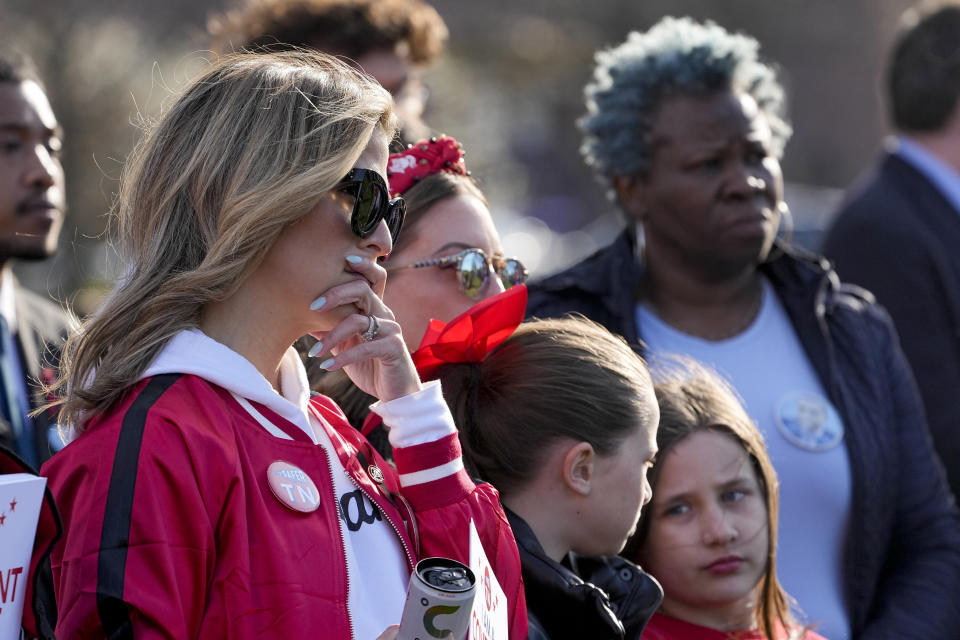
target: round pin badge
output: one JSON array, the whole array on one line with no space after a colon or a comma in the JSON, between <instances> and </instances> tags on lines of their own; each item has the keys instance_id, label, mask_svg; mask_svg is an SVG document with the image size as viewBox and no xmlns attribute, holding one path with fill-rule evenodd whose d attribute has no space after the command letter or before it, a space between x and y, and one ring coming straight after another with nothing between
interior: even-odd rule
<instances>
[{"instance_id":1,"label":"round pin badge","mask_svg":"<svg viewBox=\"0 0 960 640\"><path fill-rule=\"evenodd\" d=\"M278 460L270 464L267 470L268 484L275 497L285 506L292 510L304 513L309 513L318 509L320 504L319 493L316 486L310 477L301 469L287 462Z\"/></svg>"},{"instance_id":2,"label":"round pin badge","mask_svg":"<svg viewBox=\"0 0 960 640\"><path fill-rule=\"evenodd\" d=\"M823 452L834 448L842 442L844 435L844 428L838 412L826 398L819 394L801 391L793 391L782 396L776 409L776 423L779 431L787 440L796 446L812 452Z\"/></svg>"}]
</instances>

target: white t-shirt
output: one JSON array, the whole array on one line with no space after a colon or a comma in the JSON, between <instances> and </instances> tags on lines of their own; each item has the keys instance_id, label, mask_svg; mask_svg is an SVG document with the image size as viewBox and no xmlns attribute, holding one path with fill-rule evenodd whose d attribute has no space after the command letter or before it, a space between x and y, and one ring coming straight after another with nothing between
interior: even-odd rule
<instances>
[{"instance_id":1,"label":"white t-shirt","mask_svg":"<svg viewBox=\"0 0 960 640\"><path fill-rule=\"evenodd\" d=\"M772 286L764 280L763 300L756 320L740 334L726 340L710 341L685 334L667 325L646 305L637 305L636 320L641 338L649 346L648 361L655 371L659 356L671 353L687 354L722 373L740 394L747 411L764 436L780 485L779 543L777 556L778 574L783 587L799 602L798 619L817 625L817 631L831 640L849 639L850 625L844 602L843 559L851 502L851 482L849 462L843 439L844 426L815 373Z\"/></svg>"},{"instance_id":2,"label":"white t-shirt","mask_svg":"<svg viewBox=\"0 0 960 640\"><path fill-rule=\"evenodd\" d=\"M390 625L399 623L405 601L409 573L404 550L390 523L349 477L336 454L323 427L315 424L314 429L320 444L327 452L334 480L334 491L339 503L341 532L343 536L348 576L352 578L349 587L349 607L353 628L353 637L357 639L376 638ZM311 414L311 423L317 419Z\"/></svg>"}]
</instances>

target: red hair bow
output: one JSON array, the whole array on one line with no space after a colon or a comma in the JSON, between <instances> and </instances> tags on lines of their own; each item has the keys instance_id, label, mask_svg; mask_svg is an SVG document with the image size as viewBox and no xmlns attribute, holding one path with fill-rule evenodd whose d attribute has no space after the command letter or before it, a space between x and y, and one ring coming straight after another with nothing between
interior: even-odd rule
<instances>
[{"instance_id":1,"label":"red hair bow","mask_svg":"<svg viewBox=\"0 0 960 640\"><path fill-rule=\"evenodd\" d=\"M420 346L411 356L422 381L430 380L441 366L452 363L481 362L488 353L511 335L524 318L527 300L527 288L523 285L516 285L504 292L480 302L446 324L436 319L431 320Z\"/></svg>"},{"instance_id":2,"label":"red hair bow","mask_svg":"<svg viewBox=\"0 0 960 640\"><path fill-rule=\"evenodd\" d=\"M387 176L392 197L397 197L406 191L414 184L429 175L443 171L465 175L469 175L463 159L462 145L450 136L439 136L410 145L404 151L389 155Z\"/></svg>"},{"instance_id":3,"label":"red hair bow","mask_svg":"<svg viewBox=\"0 0 960 640\"><path fill-rule=\"evenodd\" d=\"M527 287L521 284L512 287L504 292L482 301L447 323L432 318L418 349L411 355L421 380L426 381L432 379L438 369L446 364L482 361L487 354L512 334L524 318L527 300ZM367 416L360 430L365 437L383 422L379 415L371 411Z\"/></svg>"}]
</instances>

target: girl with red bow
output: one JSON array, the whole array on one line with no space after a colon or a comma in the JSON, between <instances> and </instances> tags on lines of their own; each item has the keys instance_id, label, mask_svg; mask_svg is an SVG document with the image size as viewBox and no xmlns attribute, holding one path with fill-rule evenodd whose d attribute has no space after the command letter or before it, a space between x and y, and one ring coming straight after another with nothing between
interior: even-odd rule
<instances>
[{"instance_id":1,"label":"girl with red bow","mask_svg":"<svg viewBox=\"0 0 960 640\"><path fill-rule=\"evenodd\" d=\"M637 638L663 596L658 584L631 562L616 556L634 529L643 505L652 497L646 474L656 452L656 430L660 415L645 362L620 339L593 322L578 317L522 323L526 299L526 287L518 287L483 302L446 325L433 321L414 360L422 379L439 379L457 424L469 472L497 487L519 546L532 639L580 638L607 639Z\"/></svg>"}]
</instances>

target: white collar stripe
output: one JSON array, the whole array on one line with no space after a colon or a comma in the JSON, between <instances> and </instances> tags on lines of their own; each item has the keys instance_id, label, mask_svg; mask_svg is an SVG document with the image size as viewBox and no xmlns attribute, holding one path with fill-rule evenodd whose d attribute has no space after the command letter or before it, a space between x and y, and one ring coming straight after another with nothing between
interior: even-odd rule
<instances>
[{"instance_id":1,"label":"white collar stripe","mask_svg":"<svg viewBox=\"0 0 960 640\"><path fill-rule=\"evenodd\" d=\"M235 393L231 392L231 394L238 403L262 426L272 435L279 438L287 440L292 440L293 438L277 427L254 407L249 401Z\"/></svg>"},{"instance_id":2,"label":"white collar stripe","mask_svg":"<svg viewBox=\"0 0 960 640\"><path fill-rule=\"evenodd\" d=\"M408 487L435 481L450 476L454 475L464 468L462 457L454 460L445 464L415 472L403 474L399 475L400 486Z\"/></svg>"}]
</instances>

